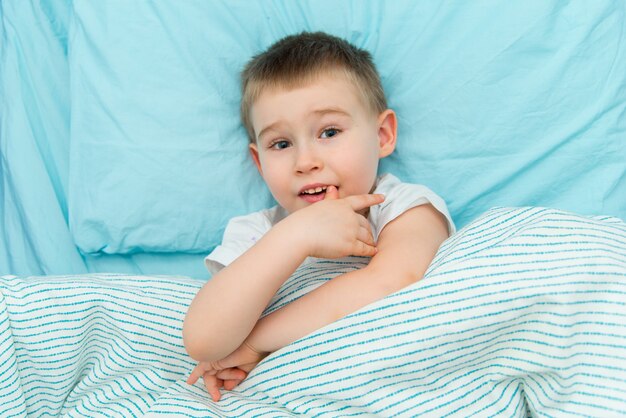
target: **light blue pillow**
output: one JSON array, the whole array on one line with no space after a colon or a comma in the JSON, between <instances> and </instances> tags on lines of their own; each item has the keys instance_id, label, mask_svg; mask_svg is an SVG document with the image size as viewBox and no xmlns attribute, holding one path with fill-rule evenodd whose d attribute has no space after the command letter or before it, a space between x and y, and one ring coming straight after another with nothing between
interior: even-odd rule
<instances>
[{"instance_id":1,"label":"light blue pillow","mask_svg":"<svg viewBox=\"0 0 626 418\"><path fill-rule=\"evenodd\" d=\"M507 2L496 0L478 2L402 1L272 1L99 2L76 0L69 49L72 109L69 209L71 230L78 247L86 253L178 252L207 252L217 245L229 218L274 204L248 156L246 135L239 121L239 72L249 58L283 36L305 30L322 30L342 37L372 52L392 108L397 111L400 123L397 151L382 162L381 171L392 172L403 180L427 185L445 199L459 228L492 206L542 205L576 212L626 217L626 122L626 55L620 43L626 2L565 2L553 1Z\"/></svg>"}]
</instances>

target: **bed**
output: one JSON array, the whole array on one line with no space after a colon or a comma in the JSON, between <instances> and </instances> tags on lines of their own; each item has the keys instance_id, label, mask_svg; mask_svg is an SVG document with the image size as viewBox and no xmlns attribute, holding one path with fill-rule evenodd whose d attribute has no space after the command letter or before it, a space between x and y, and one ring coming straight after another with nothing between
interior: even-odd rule
<instances>
[{"instance_id":1,"label":"bed","mask_svg":"<svg viewBox=\"0 0 626 418\"><path fill-rule=\"evenodd\" d=\"M614 416L626 414L626 127L626 3L612 1L584 2L539 1L521 2L362 1L96 2L82 0L49 2L9 0L0 4L2 30L0 83L0 416L332 416ZM399 116L399 144L393 155L383 160L381 169L408 181L427 185L445 199L460 231L443 244L423 280L299 340L267 357L238 388L212 403L200 384L189 386L184 381L194 365L182 346L181 327L187 305L209 276L201 261L219 242L228 218L274 204L247 155L245 133L238 119L238 72L247 59L281 37L301 30L324 30L371 50L392 108ZM282 286L267 309L277 309L334 276L366 262L355 257L301 268Z\"/></svg>"}]
</instances>

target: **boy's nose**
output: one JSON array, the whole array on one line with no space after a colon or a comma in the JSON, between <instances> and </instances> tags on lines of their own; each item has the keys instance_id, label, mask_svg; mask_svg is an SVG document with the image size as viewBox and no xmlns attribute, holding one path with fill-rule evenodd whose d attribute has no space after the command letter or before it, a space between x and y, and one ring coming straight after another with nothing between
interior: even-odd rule
<instances>
[{"instance_id":1,"label":"boy's nose","mask_svg":"<svg viewBox=\"0 0 626 418\"><path fill-rule=\"evenodd\" d=\"M303 150L298 153L295 165L295 171L299 174L307 173L311 171L319 170L323 167L323 163L321 159L318 155L310 150Z\"/></svg>"}]
</instances>

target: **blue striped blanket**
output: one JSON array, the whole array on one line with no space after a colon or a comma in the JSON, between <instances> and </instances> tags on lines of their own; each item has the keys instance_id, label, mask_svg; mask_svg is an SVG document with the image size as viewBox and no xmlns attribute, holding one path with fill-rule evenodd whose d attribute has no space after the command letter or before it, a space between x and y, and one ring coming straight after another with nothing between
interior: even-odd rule
<instances>
[{"instance_id":1,"label":"blue striped blanket","mask_svg":"<svg viewBox=\"0 0 626 418\"><path fill-rule=\"evenodd\" d=\"M77 276L29 277L4 276L0 280L0 417L90 416L279 417L300 414L331 417L350 416L611 416L626 414L626 224L617 218L587 217L544 208L495 208L445 242L422 280L319 330L268 356L235 391L226 392L218 403L211 402L200 383L189 387L184 381L195 364L184 352L180 331L186 308L202 282L184 277L156 277L97 274ZM274 297L268 312L285 304L336 275L364 264L362 259L326 261L299 269Z\"/></svg>"}]
</instances>

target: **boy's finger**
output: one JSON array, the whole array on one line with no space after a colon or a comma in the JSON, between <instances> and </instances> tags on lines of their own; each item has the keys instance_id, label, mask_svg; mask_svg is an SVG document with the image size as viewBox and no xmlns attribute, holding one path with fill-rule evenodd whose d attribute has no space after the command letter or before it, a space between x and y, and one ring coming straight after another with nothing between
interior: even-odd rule
<instances>
[{"instance_id":1,"label":"boy's finger","mask_svg":"<svg viewBox=\"0 0 626 418\"><path fill-rule=\"evenodd\" d=\"M370 222L368 221L366 217L360 214L356 214L360 226L366 229L369 233L373 235L372 233L371 226Z\"/></svg>"},{"instance_id":2,"label":"boy's finger","mask_svg":"<svg viewBox=\"0 0 626 418\"><path fill-rule=\"evenodd\" d=\"M244 380L247 375L244 371L237 368L230 368L219 371L216 376L220 379L227 380Z\"/></svg>"},{"instance_id":3,"label":"boy's finger","mask_svg":"<svg viewBox=\"0 0 626 418\"><path fill-rule=\"evenodd\" d=\"M189 376L187 380L187 384L192 385L196 383L199 378L203 376L204 372L203 368L199 366L196 366L192 371Z\"/></svg>"},{"instance_id":4,"label":"boy's finger","mask_svg":"<svg viewBox=\"0 0 626 418\"><path fill-rule=\"evenodd\" d=\"M364 242L358 240L355 244L355 249L352 255L357 256L361 256L372 257L377 253L377 249L375 246L369 245Z\"/></svg>"},{"instance_id":5,"label":"boy's finger","mask_svg":"<svg viewBox=\"0 0 626 418\"><path fill-rule=\"evenodd\" d=\"M217 402L221 398L221 394L219 388L223 385L223 381L219 379L214 375L209 375L204 377L205 386L207 390L213 401Z\"/></svg>"},{"instance_id":6,"label":"boy's finger","mask_svg":"<svg viewBox=\"0 0 626 418\"><path fill-rule=\"evenodd\" d=\"M186 382L188 385L192 385L196 383L199 377L192 374L187 378Z\"/></svg>"},{"instance_id":7,"label":"boy's finger","mask_svg":"<svg viewBox=\"0 0 626 418\"><path fill-rule=\"evenodd\" d=\"M374 240L372 235L370 231L366 228L362 227L359 230L357 237L358 240L370 246L375 246Z\"/></svg>"},{"instance_id":8,"label":"boy's finger","mask_svg":"<svg viewBox=\"0 0 626 418\"><path fill-rule=\"evenodd\" d=\"M338 189L334 186L330 185L332 186L328 186L325 193L324 200L335 200L339 198Z\"/></svg>"},{"instance_id":9,"label":"boy's finger","mask_svg":"<svg viewBox=\"0 0 626 418\"><path fill-rule=\"evenodd\" d=\"M199 378L200 377L196 374L195 373L195 369L189 376L186 381L187 384L192 385L196 383Z\"/></svg>"},{"instance_id":10,"label":"boy's finger","mask_svg":"<svg viewBox=\"0 0 626 418\"><path fill-rule=\"evenodd\" d=\"M242 380L232 379L230 380L224 380L224 388L227 390L233 390L236 386L240 384Z\"/></svg>"},{"instance_id":11,"label":"boy's finger","mask_svg":"<svg viewBox=\"0 0 626 418\"><path fill-rule=\"evenodd\" d=\"M358 211L384 202L385 196L381 194L365 194L363 195L358 195L348 196L346 199L350 204L353 210Z\"/></svg>"}]
</instances>

